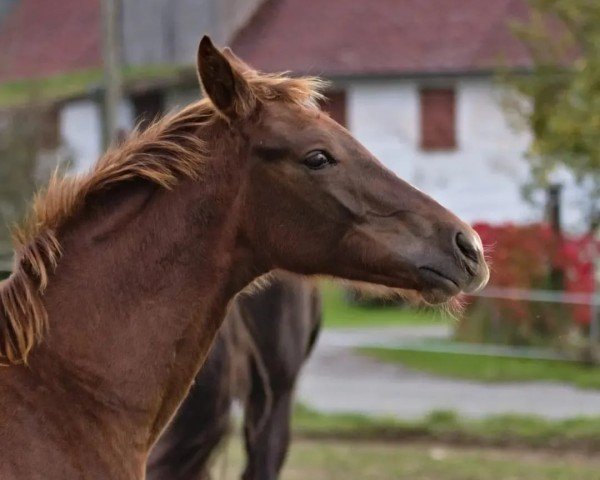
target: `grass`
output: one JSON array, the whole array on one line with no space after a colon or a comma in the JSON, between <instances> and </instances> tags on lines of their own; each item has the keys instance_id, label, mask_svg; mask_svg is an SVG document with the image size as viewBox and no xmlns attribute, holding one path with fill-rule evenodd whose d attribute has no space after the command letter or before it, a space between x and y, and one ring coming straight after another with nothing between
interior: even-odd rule
<instances>
[{"instance_id":1,"label":"grass","mask_svg":"<svg viewBox=\"0 0 600 480\"><path fill-rule=\"evenodd\" d=\"M361 306L351 305L344 297L344 292L341 286L332 282L325 281L320 284L323 303L323 315L325 327L359 327L405 325L418 325L437 324L447 321L442 312L427 310L419 310L394 306Z\"/></svg>"},{"instance_id":2,"label":"grass","mask_svg":"<svg viewBox=\"0 0 600 480\"><path fill-rule=\"evenodd\" d=\"M571 455L544 454L519 451L501 451L478 448L452 448L436 445L407 445L386 443L309 440L300 440L293 443L282 476L282 480L496 480L570 480L575 479L600 480L599 461L582 455ZM243 457L240 443L237 439L226 451L226 455L217 460L213 477L228 480L238 479L243 463Z\"/></svg>"},{"instance_id":3,"label":"grass","mask_svg":"<svg viewBox=\"0 0 600 480\"><path fill-rule=\"evenodd\" d=\"M32 103L41 103L84 94L101 85L102 79L102 72L98 69L91 69L50 76L45 78L17 80L0 84L0 107L10 107ZM128 67L123 70L124 82L133 82L141 79L148 80L169 78L182 71L182 67L159 65L154 66L136 67Z\"/></svg>"},{"instance_id":4,"label":"grass","mask_svg":"<svg viewBox=\"0 0 600 480\"><path fill-rule=\"evenodd\" d=\"M594 367L572 362L565 362L558 360L543 360L450 353L416 351L388 348L366 347L359 349L359 352L381 361L401 364L413 369L445 377L465 379L486 382L556 381L570 384L583 388L600 389L600 367Z\"/></svg>"},{"instance_id":5,"label":"grass","mask_svg":"<svg viewBox=\"0 0 600 480\"><path fill-rule=\"evenodd\" d=\"M450 411L436 411L421 419L409 421L380 417L374 417L358 414L326 414L315 411L305 406L297 405L293 416L293 429L296 436L311 439L338 439L404 441L422 440L467 445L503 447L549 448L593 452L600 452L600 417L581 417L563 420L549 420L539 417L524 415L498 415L480 419L472 419L462 418Z\"/></svg>"}]
</instances>

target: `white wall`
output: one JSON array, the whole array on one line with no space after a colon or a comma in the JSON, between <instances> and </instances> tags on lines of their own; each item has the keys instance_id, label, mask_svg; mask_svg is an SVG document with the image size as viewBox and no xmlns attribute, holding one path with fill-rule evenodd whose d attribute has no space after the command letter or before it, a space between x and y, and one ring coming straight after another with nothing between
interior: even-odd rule
<instances>
[{"instance_id":1,"label":"white wall","mask_svg":"<svg viewBox=\"0 0 600 480\"><path fill-rule=\"evenodd\" d=\"M521 190L528 177L528 166L523 157L530 140L528 133L516 131L511 125L501 105L502 91L488 78L462 78L445 82L425 83L414 80L387 79L355 80L347 83L347 111L349 128L382 162L402 177L430 195L469 222L484 221L495 223L539 221L543 215L543 209L523 200ZM420 132L419 90L420 86L454 86L456 90L456 123L458 148L453 151L426 152L419 148ZM582 223L576 189L568 188L565 192L565 224L570 227Z\"/></svg>"},{"instance_id":2,"label":"white wall","mask_svg":"<svg viewBox=\"0 0 600 480\"><path fill-rule=\"evenodd\" d=\"M85 99L67 103L61 109L59 116L61 138L74 162L73 171L78 173L88 170L96 161L102 153L102 138L101 113L99 105L95 101ZM119 118L118 127L129 130L133 127L133 111L130 102L124 101L119 108Z\"/></svg>"}]
</instances>

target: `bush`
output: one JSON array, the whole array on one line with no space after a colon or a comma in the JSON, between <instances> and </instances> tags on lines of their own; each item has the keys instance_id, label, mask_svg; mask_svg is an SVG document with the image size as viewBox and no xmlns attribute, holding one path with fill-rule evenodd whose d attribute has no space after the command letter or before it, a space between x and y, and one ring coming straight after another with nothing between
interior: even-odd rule
<instances>
[{"instance_id":1,"label":"bush","mask_svg":"<svg viewBox=\"0 0 600 480\"><path fill-rule=\"evenodd\" d=\"M596 246L591 235L574 238L559 237L545 224L516 225L510 224L496 226L478 223L475 227L486 245L492 270L490 286L525 290L550 289L573 293L593 293L593 251ZM463 341L490 342L520 345L530 345L555 343L574 327L586 329L590 319L590 306L507 299L478 298L471 301L462 320L456 326L456 337Z\"/></svg>"}]
</instances>

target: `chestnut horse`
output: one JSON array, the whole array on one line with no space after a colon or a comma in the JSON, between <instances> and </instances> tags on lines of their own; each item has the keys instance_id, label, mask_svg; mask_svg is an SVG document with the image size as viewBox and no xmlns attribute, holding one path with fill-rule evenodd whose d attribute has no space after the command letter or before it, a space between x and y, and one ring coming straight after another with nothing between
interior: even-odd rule
<instances>
[{"instance_id":1,"label":"chestnut horse","mask_svg":"<svg viewBox=\"0 0 600 480\"><path fill-rule=\"evenodd\" d=\"M151 452L147 468L147 480L199 480L208 478L212 455L229 431L231 406L234 399L239 399L244 406L244 433L246 452L246 465L242 478L246 480L274 480L278 477L289 447L294 388L302 366L314 346L321 324L320 297L316 288L307 279L279 272L267 285L251 295L242 294L236 298L223 324L207 358L183 404Z\"/></svg>"},{"instance_id":2,"label":"chestnut horse","mask_svg":"<svg viewBox=\"0 0 600 480\"><path fill-rule=\"evenodd\" d=\"M276 268L308 275L322 274L414 291L430 303L445 302L462 292L472 292L488 282L488 272L478 234L443 207L387 170L343 128L317 108L319 80L260 74L216 47L204 36L198 50L198 72L207 98L155 123L103 156L88 175L52 179L45 192L37 196L30 218L16 233L16 262L12 275L0 285L0 358L9 366L0 370L0 476L1 480L143 479L149 451L185 397L213 341L231 299L255 279Z\"/></svg>"}]
</instances>

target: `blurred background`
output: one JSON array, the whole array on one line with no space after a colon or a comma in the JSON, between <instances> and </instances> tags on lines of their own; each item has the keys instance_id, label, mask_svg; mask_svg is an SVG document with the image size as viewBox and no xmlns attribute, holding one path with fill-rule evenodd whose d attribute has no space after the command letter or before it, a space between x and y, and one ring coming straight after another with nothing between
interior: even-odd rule
<instances>
[{"instance_id":1,"label":"blurred background","mask_svg":"<svg viewBox=\"0 0 600 480\"><path fill-rule=\"evenodd\" d=\"M348 129L388 167L474 225L487 248L492 267L491 285L478 295L464 299L464 311L451 314L389 302L326 282L321 283L325 329L300 381L294 423L295 439L283 479L600 479L600 239L600 2L594 0L21 0L0 0L0 269L8 275L12 259L9 225L23 216L31 196L57 166L76 173L86 171L109 143L120 141L134 126L200 98L194 65L198 39L205 33L258 69L324 76L331 82L323 108ZM216 463L227 479L235 472L240 453L235 445Z\"/></svg>"}]
</instances>

